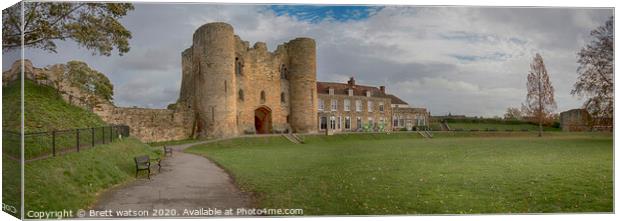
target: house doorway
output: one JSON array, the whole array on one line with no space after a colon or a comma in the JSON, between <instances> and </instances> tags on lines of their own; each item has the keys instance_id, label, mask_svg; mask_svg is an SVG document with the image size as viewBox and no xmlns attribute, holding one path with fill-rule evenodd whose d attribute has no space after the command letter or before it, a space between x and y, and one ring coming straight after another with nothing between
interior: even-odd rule
<instances>
[{"instance_id":1,"label":"house doorway","mask_svg":"<svg viewBox=\"0 0 620 221\"><path fill-rule=\"evenodd\" d=\"M271 132L271 111L269 108L265 107L260 107L255 110L255 129L257 134L266 134Z\"/></svg>"}]
</instances>

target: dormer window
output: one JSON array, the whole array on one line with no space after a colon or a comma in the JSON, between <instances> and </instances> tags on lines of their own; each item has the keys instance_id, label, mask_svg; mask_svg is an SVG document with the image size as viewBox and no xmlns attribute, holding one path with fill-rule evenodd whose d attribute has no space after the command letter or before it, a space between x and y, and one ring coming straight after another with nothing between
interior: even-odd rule
<instances>
[{"instance_id":1,"label":"dormer window","mask_svg":"<svg viewBox=\"0 0 620 221\"><path fill-rule=\"evenodd\" d=\"M329 91L329 95L334 95L334 88L330 88L328 89Z\"/></svg>"},{"instance_id":2,"label":"dormer window","mask_svg":"<svg viewBox=\"0 0 620 221\"><path fill-rule=\"evenodd\" d=\"M348 96L353 96L354 95L353 90L354 89L349 88L348 91Z\"/></svg>"},{"instance_id":3,"label":"dormer window","mask_svg":"<svg viewBox=\"0 0 620 221\"><path fill-rule=\"evenodd\" d=\"M367 97L371 97L371 91L366 91L366 95Z\"/></svg>"}]
</instances>

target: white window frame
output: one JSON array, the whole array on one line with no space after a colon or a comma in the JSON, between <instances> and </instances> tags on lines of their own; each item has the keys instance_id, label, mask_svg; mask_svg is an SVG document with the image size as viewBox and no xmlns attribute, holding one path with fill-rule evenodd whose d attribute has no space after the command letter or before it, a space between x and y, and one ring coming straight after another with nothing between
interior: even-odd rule
<instances>
[{"instance_id":1,"label":"white window frame","mask_svg":"<svg viewBox=\"0 0 620 221\"><path fill-rule=\"evenodd\" d=\"M362 112L363 110L362 101L360 100L355 100L356 106L356 111L358 112Z\"/></svg>"},{"instance_id":2,"label":"white window frame","mask_svg":"<svg viewBox=\"0 0 620 221\"><path fill-rule=\"evenodd\" d=\"M332 99L331 102L331 111L337 111L338 107L338 100L336 99Z\"/></svg>"},{"instance_id":3,"label":"white window frame","mask_svg":"<svg viewBox=\"0 0 620 221\"><path fill-rule=\"evenodd\" d=\"M384 112L384 102L379 102L379 110L380 112Z\"/></svg>"},{"instance_id":4,"label":"white window frame","mask_svg":"<svg viewBox=\"0 0 620 221\"><path fill-rule=\"evenodd\" d=\"M324 105L325 107L324 103L324 100L319 98L318 101L318 111L324 111Z\"/></svg>"},{"instance_id":5,"label":"white window frame","mask_svg":"<svg viewBox=\"0 0 620 221\"><path fill-rule=\"evenodd\" d=\"M327 120L328 122L328 118L324 116L319 116L319 130L326 130L328 127L329 126ZM324 120L326 122L324 122L326 126L324 127L326 128L323 128L321 127L323 123Z\"/></svg>"},{"instance_id":6,"label":"white window frame","mask_svg":"<svg viewBox=\"0 0 620 221\"><path fill-rule=\"evenodd\" d=\"M392 123L393 127L398 127L398 117L397 115L393 115L393 119Z\"/></svg>"},{"instance_id":7,"label":"white window frame","mask_svg":"<svg viewBox=\"0 0 620 221\"><path fill-rule=\"evenodd\" d=\"M342 126L342 117L340 116L338 116L337 127L338 130L341 130Z\"/></svg>"},{"instance_id":8,"label":"white window frame","mask_svg":"<svg viewBox=\"0 0 620 221\"><path fill-rule=\"evenodd\" d=\"M345 99L344 102L344 111L350 111L351 107L351 103L349 99Z\"/></svg>"},{"instance_id":9,"label":"white window frame","mask_svg":"<svg viewBox=\"0 0 620 221\"><path fill-rule=\"evenodd\" d=\"M344 126L345 124L344 128L347 130L350 130L351 128L351 120L350 116L346 116L345 118L345 122Z\"/></svg>"},{"instance_id":10,"label":"white window frame","mask_svg":"<svg viewBox=\"0 0 620 221\"><path fill-rule=\"evenodd\" d=\"M373 112L373 101L369 101L371 100L367 101L367 108L368 112Z\"/></svg>"}]
</instances>

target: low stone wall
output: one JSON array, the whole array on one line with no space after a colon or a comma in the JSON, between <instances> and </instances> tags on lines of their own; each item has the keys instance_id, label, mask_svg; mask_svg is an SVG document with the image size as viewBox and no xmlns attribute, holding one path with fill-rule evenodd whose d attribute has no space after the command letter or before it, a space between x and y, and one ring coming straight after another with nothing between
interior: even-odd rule
<instances>
[{"instance_id":1,"label":"low stone wall","mask_svg":"<svg viewBox=\"0 0 620 221\"><path fill-rule=\"evenodd\" d=\"M95 109L95 113L99 115L105 121L112 124L121 124L130 126L130 134L145 142L154 142L186 139L193 136L194 120L194 112L190 110L186 109L168 110L170 109L156 109L134 108L108 106L104 108L99 107Z\"/></svg>"},{"instance_id":2,"label":"low stone wall","mask_svg":"<svg viewBox=\"0 0 620 221\"><path fill-rule=\"evenodd\" d=\"M592 129L591 123L592 119L589 113L584 109L574 109L566 111L560 113L560 125L563 131L571 132L588 131Z\"/></svg>"}]
</instances>

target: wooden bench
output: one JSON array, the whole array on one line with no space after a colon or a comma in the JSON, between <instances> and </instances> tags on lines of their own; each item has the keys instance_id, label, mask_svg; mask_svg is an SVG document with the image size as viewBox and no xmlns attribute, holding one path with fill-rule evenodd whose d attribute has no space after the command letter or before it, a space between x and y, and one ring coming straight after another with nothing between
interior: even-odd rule
<instances>
[{"instance_id":1,"label":"wooden bench","mask_svg":"<svg viewBox=\"0 0 620 221\"><path fill-rule=\"evenodd\" d=\"M136 167L136 178L137 178L139 171L148 171L147 176L150 180L150 176L151 170L150 171L151 162L154 161L157 163L159 173L161 170L161 159L157 158L151 160L149 156L147 155L143 155L135 157L134 156L134 160Z\"/></svg>"},{"instance_id":2,"label":"wooden bench","mask_svg":"<svg viewBox=\"0 0 620 221\"><path fill-rule=\"evenodd\" d=\"M171 157L172 156L173 150L173 149L166 146L163 146L164 152L166 157L167 155L168 157L168 153Z\"/></svg>"}]
</instances>

